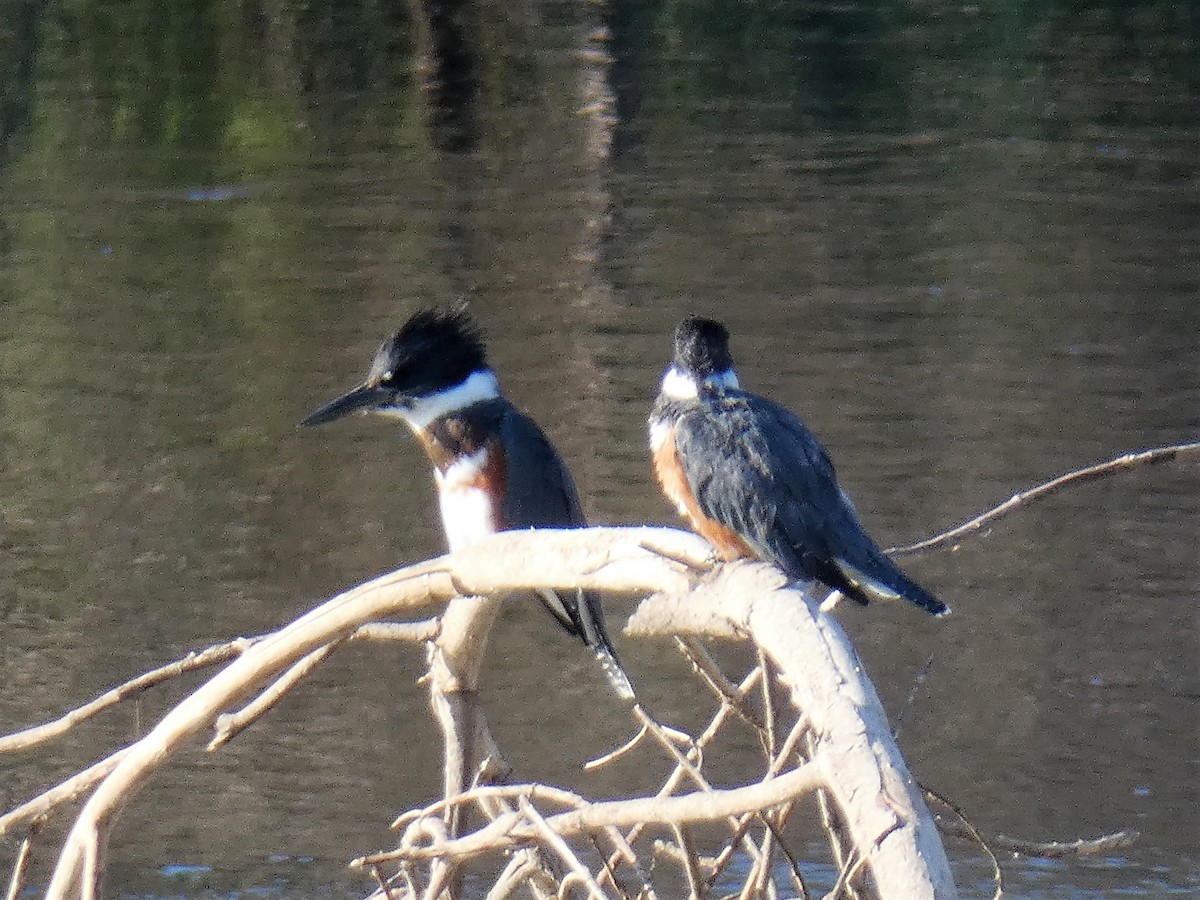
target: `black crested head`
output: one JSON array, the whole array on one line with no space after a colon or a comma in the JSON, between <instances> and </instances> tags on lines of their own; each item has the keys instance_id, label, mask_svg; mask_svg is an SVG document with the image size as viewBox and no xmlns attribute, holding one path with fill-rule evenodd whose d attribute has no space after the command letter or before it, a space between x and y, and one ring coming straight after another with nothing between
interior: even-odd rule
<instances>
[{"instance_id":1,"label":"black crested head","mask_svg":"<svg viewBox=\"0 0 1200 900\"><path fill-rule=\"evenodd\" d=\"M729 332L722 324L714 320L696 317L691 317L682 321L676 328L674 342L674 366L681 371L691 375L698 380L704 380L714 375L731 371L734 364L729 349Z\"/></svg>"},{"instance_id":2,"label":"black crested head","mask_svg":"<svg viewBox=\"0 0 1200 900\"><path fill-rule=\"evenodd\" d=\"M463 384L474 373L488 368L482 334L462 306L445 310L423 310L416 313L377 351L366 382L310 413L300 424L306 426L320 425L354 413L411 412L425 399ZM485 393L496 390L494 381L479 386Z\"/></svg>"},{"instance_id":3,"label":"black crested head","mask_svg":"<svg viewBox=\"0 0 1200 900\"><path fill-rule=\"evenodd\" d=\"M474 372L487 368L486 351L481 331L462 306L449 309L424 309L413 314L397 333L383 344L376 354L367 380L410 397L427 396L461 383Z\"/></svg>"}]
</instances>

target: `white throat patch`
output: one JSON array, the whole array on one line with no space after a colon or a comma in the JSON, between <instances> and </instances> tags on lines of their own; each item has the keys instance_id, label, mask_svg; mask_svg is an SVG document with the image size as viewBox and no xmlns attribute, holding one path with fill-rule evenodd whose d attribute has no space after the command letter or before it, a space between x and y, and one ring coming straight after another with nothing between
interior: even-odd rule
<instances>
[{"instance_id":1,"label":"white throat patch","mask_svg":"<svg viewBox=\"0 0 1200 900\"><path fill-rule=\"evenodd\" d=\"M699 394L699 386L693 376L672 366L666 373L663 379L661 389L662 393L671 399L683 401L696 399ZM715 373L704 380L704 384L719 390L739 388L739 381L733 369L728 369L721 372Z\"/></svg>"},{"instance_id":2,"label":"white throat patch","mask_svg":"<svg viewBox=\"0 0 1200 900\"><path fill-rule=\"evenodd\" d=\"M438 419L479 402L498 398L500 394L498 381L492 370L484 369L472 373L462 383L427 397L418 399L409 407L391 407L380 410L383 415L401 418L416 432L420 432Z\"/></svg>"}]
</instances>

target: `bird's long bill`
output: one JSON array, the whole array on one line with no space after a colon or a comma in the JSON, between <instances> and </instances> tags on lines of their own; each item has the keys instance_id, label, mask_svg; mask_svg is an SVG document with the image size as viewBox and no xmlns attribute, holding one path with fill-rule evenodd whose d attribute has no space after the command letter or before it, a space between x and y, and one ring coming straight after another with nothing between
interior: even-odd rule
<instances>
[{"instance_id":1,"label":"bird's long bill","mask_svg":"<svg viewBox=\"0 0 1200 900\"><path fill-rule=\"evenodd\" d=\"M302 426L315 426L338 419L355 412L371 410L386 401L392 399L392 393L384 388L368 384L364 384L331 401L312 412L299 423Z\"/></svg>"}]
</instances>

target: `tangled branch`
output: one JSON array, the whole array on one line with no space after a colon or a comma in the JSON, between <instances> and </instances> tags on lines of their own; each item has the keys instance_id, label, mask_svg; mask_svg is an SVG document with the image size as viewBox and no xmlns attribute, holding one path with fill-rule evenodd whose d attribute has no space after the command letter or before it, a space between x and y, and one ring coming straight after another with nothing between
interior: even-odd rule
<instances>
[{"instance_id":1,"label":"tangled branch","mask_svg":"<svg viewBox=\"0 0 1200 900\"><path fill-rule=\"evenodd\" d=\"M702 540L672 529L614 528L498 535L467 550L391 573L333 598L276 633L221 644L147 672L44 724L0 737L0 752L28 749L59 738L80 723L172 677L218 664L229 665L172 710L144 737L0 817L0 835L28 827L7 893L20 892L34 832L56 808L91 792L62 849L47 896L98 897L109 831L117 814L158 767L206 729L213 751L251 725L341 646L352 640L432 642L430 686L446 740L445 799L401 820L405 834L397 849L355 860L378 880L381 897L457 895L456 862L527 848L508 860L491 896L502 897L523 882L537 897L578 887L593 898L623 892L618 879L632 872L646 898L656 894L634 844L649 827L665 833L652 845L656 858L675 860L694 895L708 894L737 853L746 856L745 894L770 893L774 853L788 859L795 893L808 896L781 830L795 804L816 789L832 834L844 828L846 845L834 840L839 892L870 884L880 897L898 883L924 897L954 896L944 852L850 645L835 623L776 571L754 563L714 567ZM486 637L499 597L534 586L641 594L656 590L631 620L628 633L644 637L673 636L719 704L706 730L680 748L673 735L639 707L640 737L596 764L623 758L652 736L673 767L656 796L600 803L542 786L496 787L488 783L508 772L475 700ZM1049 480L938 536L888 552L907 556L949 546L1062 489L1137 468L1200 457L1199 441L1129 454ZM703 751L717 733L736 722L750 728L764 751L763 779L731 788L713 789L703 774ZM735 685L711 658L699 638L750 639L766 657ZM995 838L1006 849L1037 855L1079 855L1125 844L1135 836L1121 832L1090 841L1034 843ZM707 856L691 831L698 824L719 822L728 830L723 845ZM378 622L449 601L447 615L415 622ZM486 823L473 833L459 834L458 814L469 806L478 807ZM779 722L772 684L784 686L794 715ZM585 839L601 863L590 867L570 841ZM414 863L431 862L423 891ZM688 781L693 792L676 793Z\"/></svg>"}]
</instances>

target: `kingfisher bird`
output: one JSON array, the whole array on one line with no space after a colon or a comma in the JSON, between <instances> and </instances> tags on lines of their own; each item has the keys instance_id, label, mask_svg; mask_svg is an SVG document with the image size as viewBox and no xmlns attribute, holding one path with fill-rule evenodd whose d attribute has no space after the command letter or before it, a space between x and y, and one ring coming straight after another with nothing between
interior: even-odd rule
<instances>
[{"instance_id":1,"label":"kingfisher bird","mask_svg":"<svg viewBox=\"0 0 1200 900\"><path fill-rule=\"evenodd\" d=\"M840 488L828 453L801 420L783 406L740 389L729 348L729 333L721 323L706 318L687 318L675 330L673 363L666 373L648 423L654 470L665 495L698 533L711 543L722 559L755 558L774 564L790 578L818 581L865 606L870 600L904 599L936 616L946 615L950 608L906 576L868 536L847 494Z\"/></svg>"},{"instance_id":2,"label":"kingfisher bird","mask_svg":"<svg viewBox=\"0 0 1200 900\"><path fill-rule=\"evenodd\" d=\"M418 310L377 352L364 383L314 411L299 424L312 427L358 412L400 419L413 429L433 468L445 538L452 552L500 531L540 527L559 528L586 525L575 484L559 453L538 425L503 397L497 377L488 365L483 335L463 308ZM634 699L633 689L605 629L600 599L593 591L560 592L542 588L536 594L560 625L592 650L614 689L624 699Z\"/></svg>"}]
</instances>

